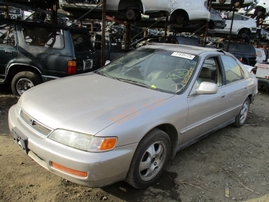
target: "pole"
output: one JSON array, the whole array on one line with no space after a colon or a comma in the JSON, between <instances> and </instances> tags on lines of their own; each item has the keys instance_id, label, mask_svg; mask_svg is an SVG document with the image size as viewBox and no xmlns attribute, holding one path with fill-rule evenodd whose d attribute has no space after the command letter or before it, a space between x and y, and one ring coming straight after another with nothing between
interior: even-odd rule
<instances>
[{"instance_id":1,"label":"pole","mask_svg":"<svg viewBox=\"0 0 269 202\"><path fill-rule=\"evenodd\" d=\"M105 38L105 34L106 34L105 32L106 28L105 30L106 24L106 0L103 0L102 9L102 31L101 46L101 54L102 52L101 57L101 68L105 63L105 45L106 47Z\"/></svg>"}]
</instances>

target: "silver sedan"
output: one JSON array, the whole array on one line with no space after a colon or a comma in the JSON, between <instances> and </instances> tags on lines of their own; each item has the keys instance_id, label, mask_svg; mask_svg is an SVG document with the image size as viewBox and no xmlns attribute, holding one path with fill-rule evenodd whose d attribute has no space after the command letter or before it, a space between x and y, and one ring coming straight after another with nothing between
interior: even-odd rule
<instances>
[{"instance_id":1,"label":"silver sedan","mask_svg":"<svg viewBox=\"0 0 269 202\"><path fill-rule=\"evenodd\" d=\"M24 93L16 104L9 109L9 127L15 143L28 155L39 164L51 172L78 184L94 187L100 187L124 180L134 187L140 189L145 188L157 182L169 161L175 156L176 152L200 139L209 133L231 124L237 127L243 126L246 121L250 104L254 98L257 88L255 79L237 59L231 54L215 49L192 46L168 44L152 44L137 49L114 61L94 72L63 78L45 83L32 88Z\"/></svg>"}]
</instances>

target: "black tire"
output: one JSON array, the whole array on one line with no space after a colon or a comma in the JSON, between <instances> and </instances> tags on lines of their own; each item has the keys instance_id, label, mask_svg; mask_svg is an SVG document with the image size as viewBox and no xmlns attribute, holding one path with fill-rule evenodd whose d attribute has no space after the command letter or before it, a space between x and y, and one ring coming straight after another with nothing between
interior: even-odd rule
<instances>
[{"instance_id":1,"label":"black tire","mask_svg":"<svg viewBox=\"0 0 269 202\"><path fill-rule=\"evenodd\" d=\"M11 82L11 87L12 93L16 96L21 96L24 92L30 88L39 84L42 82L41 77L37 74L33 72L28 71L24 71L16 74L13 78Z\"/></svg>"},{"instance_id":2,"label":"black tire","mask_svg":"<svg viewBox=\"0 0 269 202\"><path fill-rule=\"evenodd\" d=\"M127 19L130 20L134 20L135 19L137 14L136 13L134 9L128 9L126 10L126 14L125 14Z\"/></svg>"},{"instance_id":3,"label":"black tire","mask_svg":"<svg viewBox=\"0 0 269 202\"><path fill-rule=\"evenodd\" d=\"M248 114L249 110L250 101L248 97L244 102L242 106L241 107L239 114L236 116L235 121L233 124L235 127L240 127L244 125L247 119Z\"/></svg>"},{"instance_id":4,"label":"black tire","mask_svg":"<svg viewBox=\"0 0 269 202\"><path fill-rule=\"evenodd\" d=\"M239 37L243 38L241 39L249 38L251 34L250 30L245 28L243 28L243 29L239 31Z\"/></svg>"},{"instance_id":5,"label":"black tire","mask_svg":"<svg viewBox=\"0 0 269 202\"><path fill-rule=\"evenodd\" d=\"M186 14L182 13L180 13L176 18L175 20L178 25L186 26L188 24L188 20Z\"/></svg>"},{"instance_id":6,"label":"black tire","mask_svg":"<svg viewBox=\"0 0 269 202\"><path fill-rule=\"evenodd\" d=\"M169 136L163 131L158 129L154 129L145 136L140 142L135 152L125 181L135 188L142 189L147 187L157 182L164 170L166 166L169 161L171 150L171 144Z\"/></svg>"}]
</instances>

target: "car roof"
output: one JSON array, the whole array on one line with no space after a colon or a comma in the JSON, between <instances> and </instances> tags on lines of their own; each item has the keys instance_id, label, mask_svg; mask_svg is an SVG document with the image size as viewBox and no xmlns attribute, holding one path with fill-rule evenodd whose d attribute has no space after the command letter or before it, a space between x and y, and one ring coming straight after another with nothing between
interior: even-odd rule
<instances>
[{"instance_id":1,"label":"car roof","mask_svg":"<svg viewBox=\"0 0 269 202\"><path fill-rule=\"evenodd\" d=\"M215 49L208 47L204 47L188 45L180 44L161 43L160 43L151 43L151 44L144 46L140 47L142 48L146 48L161 49L172 51L181 51L187 53L185 52L196 55L200 55L206 52L211 53L215 52L216 53L220 53L220 52L228 55L232 55L231 54L224 51L220 49Z\"/></svg>"}]
</instances>

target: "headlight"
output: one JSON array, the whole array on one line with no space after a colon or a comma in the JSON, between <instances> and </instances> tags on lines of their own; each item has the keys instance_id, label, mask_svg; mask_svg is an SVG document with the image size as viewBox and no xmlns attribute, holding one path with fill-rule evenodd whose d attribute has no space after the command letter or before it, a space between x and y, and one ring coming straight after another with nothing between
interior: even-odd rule
<instances>
[{"instance_id":1,"label":"headlight","mask_svg":"<svg viewBox=\"0 0 269 202\"><path fill-rule=\"evenodd\" d=\"M50 139L65 145L78 149L86 151L97 152L108 151L114 149L117 141L117 137L96 137L92 135L85 134L66 130L58 129L54 131L53 131L49 138Z\"/></svg>"}]
</instances>

